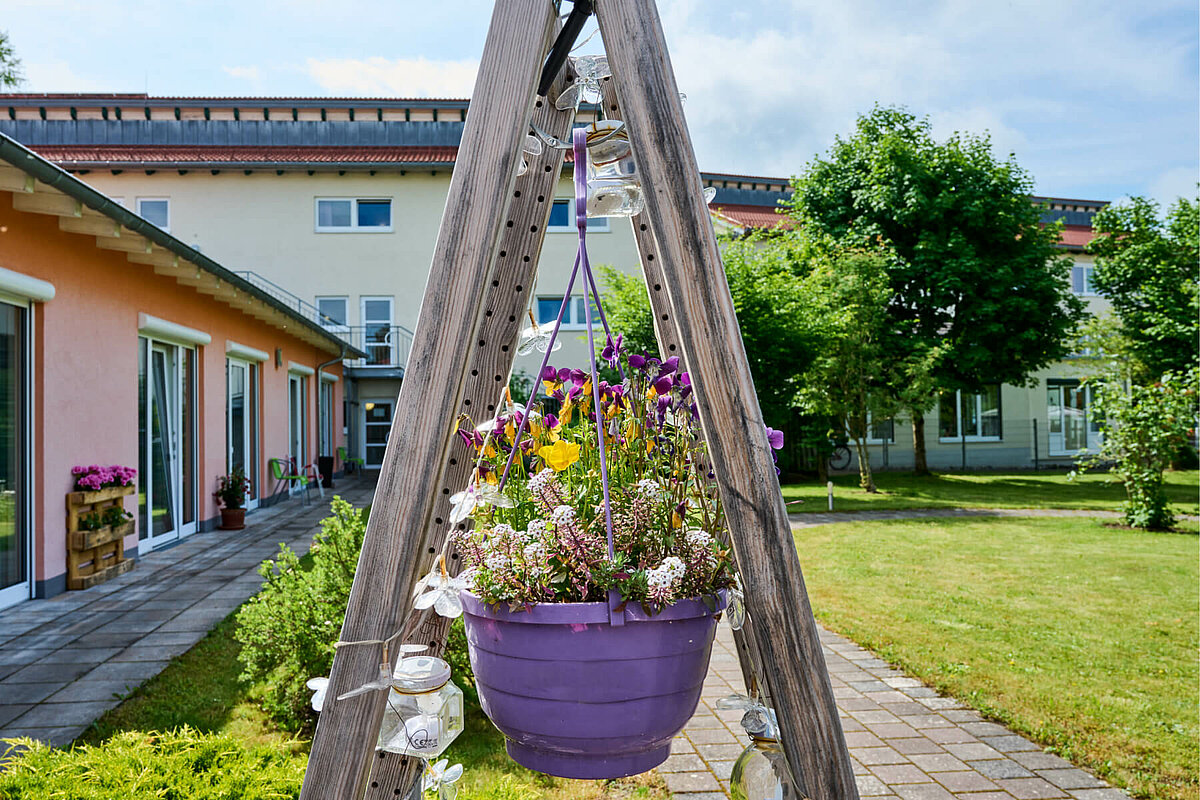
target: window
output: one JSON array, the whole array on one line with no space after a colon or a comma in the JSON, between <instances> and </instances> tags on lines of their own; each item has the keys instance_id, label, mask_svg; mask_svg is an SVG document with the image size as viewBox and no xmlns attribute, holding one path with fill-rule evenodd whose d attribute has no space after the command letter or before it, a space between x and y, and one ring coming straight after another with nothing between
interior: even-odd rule
<instances>
[{"instance_id":1,"label":"window","mask_svg":"<svg viewBox=\"0 0 1200 800\"><path fill-rule=\"evenodd\" d=\"M348 299L344 297L316 297L317 309L322 316L320 323L327 328L344 328L347 324L347 313Z\"/></svg>"},{"instance_id":2,"label":"window","mask_svg":"<svg viewBox=\"0 0 1200 800\"><path fill-rule=\"evenodd\" d=\"M998 384L986 388L983 392L976 394L957 392L941 393L939 400L939 438L944 441L960 440L964 438L969 441L1001 440L1002 436L1001 419L1000 388Z\"/></svg>"},{"instance_id":3,"label":"window","mask_svg":"<svg viewBox=\"0 0 1200 800\"><path fill-rule=\"evenodd\" d=\"M547 232L576 232L574 204L574 199L555 199L552 206L547 228ZM610 230L608 217L598 217L588 219L588 231L595 231L606 232Z\"/></svg>"},{"instance_id":4,"label":"window","mask_svg":"<svg viewBox=\"0 0 1200 800\"><path fill-rule=\"evenodd\" d=\"M1079 261L1072 264L1072 290L1074 294L1084 296L1093 296L1099 294L1093 284L1094 263Z\"/></svg>"},{"instance_id":5,"label":"window","mask_svg":"<svg viewBox=\"0 0 1200 800\"><path fill-rule=\"evenodd\" d=\"M362 349L369 353L365 364L373 366L388 366L396 363L393 357L393 298L364 296L361 300L361 319L363 328Z\"/></svg>"},{"instance_id":6,"label":"window","mask_svg":"<svg viewBox=\"0 0 1200 800\"><path fill-rule=\"evenodd\" d=\"M32 554L31 527L29 523L30 480L29 417L29 327L30 309L0 301L0 507L3 511L0 521L0 609L27 599L31 596Z\"/></svg>"},{"instance_id":7,"label":"window","mask_svg":"<svg viewBox=\"0 0 1200 800\"><path fill-rule=\"evenodd\" d=\"M226 359L227 387L227 472L241 469L250 482L246 503L247 508L257 508L258 460L257 456L258 436L258 405L257 400L258 364L232 359Z\"/></svg>"},{"instance_id":8,"label":"window","mask_svg":"<svg viewBox=\"0 0 1200 800\"><path fill-rule=\"evenodd\" d=\"M1090 412L1091 398L1090 387L1081 386L1076 380L1049 380L1047 386L1049 455L1073 455L1083 450L1097 448L1102 438L1097 421Z\"/></svg>"},{"instance_id":9,"label":"window","mask_svg":"<svg viewBox=\"0 0 1200 800\"><path fill-rule=\"evenodd\" d=\"M137 214L168 233L170 229L169 220L169 200L165 198L137 198Z\"/></svg>"},{"instance_id":10,"label":"window","mask_svg":"<svg viewBox=\"0 0 1200 800\"><path fill-rule=\"evenodd\" d=\"M585 299L581 296L574 296L564 312L561 329L567 330L578 330L586 328L587 321L585 313ZM537 301L537 316L539 325L553 325L557 318L563 300L563 296L538 296ZM592 321L595 326L600 324L599 313L593 301L591 305Z\"/></svg>"},{"instance_id":11,"label":"window","mask_svg":"<svg viewBox=\"0 0 1200 800\"><path fill-rule=\"evenodd\" d=\"M885 442L891 444L895 442L895 427L893 418L879 419L875 419L873 414L868 410L867 419L868 428L867 439L867 444L881 444Z\"/></svg>"},{"instance_id":12,"label":"window","mask_svg":"<svg viewBox=\"0 0 1200 800\"><path fill-rule=\"evenodd\" d=\"M345 198L317 198L316 203L316 231L321 232L392 232L391 199Z\"/></svg>"}]
</instances>

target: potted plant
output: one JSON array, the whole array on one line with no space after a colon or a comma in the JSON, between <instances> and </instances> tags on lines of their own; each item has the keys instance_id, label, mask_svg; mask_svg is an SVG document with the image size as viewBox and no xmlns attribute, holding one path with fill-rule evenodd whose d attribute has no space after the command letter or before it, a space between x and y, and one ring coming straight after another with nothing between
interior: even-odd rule
<instances>
[{"instance_id":1,"label":"potted plant","mask_svg":"<svg viewBox=\"0 0 1200 800\"><path fill-rule=\"evenodd\" d=\"M241 467L236 467L231 473L218 477L218 488L213 494L222 504L220 530L239 530L245 528L245 510L244 505L250 484Z\"/></svg>"},{"instance_id":2,"label":"potted plant","mask_svg":"<svg viewBox=\"0 0 1200 800\"><path fill-rule=\"evenodd\" d=\"M450 579L443 559L418 587L417 608L435 607L446 616L464 612L470 657L483 710L506 736L509 756L531 769L568 778L611 778L643 772L665 761L671 741L695 711L707 669L716 622L736 581L724 534L726 525L686 373L678 372L679 361L623 353L620 338L607 340L602 356L625 377L613 385L581 370L542 368L540 383L558 405L556 414L503 402L496 419L457 431L477 462L468 488L453 498L452 524L473 515L474 530L456 529L448 541L466 570Z\"/></svg>"}]
</instances>

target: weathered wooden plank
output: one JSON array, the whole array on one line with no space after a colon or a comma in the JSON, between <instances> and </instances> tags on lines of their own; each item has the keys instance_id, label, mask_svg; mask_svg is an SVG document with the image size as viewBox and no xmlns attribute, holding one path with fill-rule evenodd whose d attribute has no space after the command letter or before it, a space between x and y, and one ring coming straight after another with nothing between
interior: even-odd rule
<instances>
[{"instance_id":1,"label":"weathered wooden plank","mask_svg":"<svg viewBox=\"0 0 1200 800\"><path fill-rule=\"evenodd\" d=\"M536 273L545 230L564 159L564 151L547 148L538 156L527 156L529 170L517 179L499 248L500 255L485 297L484 314L474 339L505 344L472 350L461 412L470 415L479 424L494 415L499 391L504 387L511 367L520 330L527 324L526 309ZM448 529L449 504L446 496L464 489L473 465L469 452L453 447L441 467L433 523L429 526L414 580L431 568L435 554L441 551ZM368 800L395 800L412 786L420 768L420 761L381 752L375 757L366 796ZM538 100L533 113L534 122L552 136L567 139L575 111L560 111L550 102ZM451 620L430 614L411 639L415 643L429 645L429 654L442 655ZM459 568L457 553L451 553L450 567L455 573Z\"/></svg>"},{"instance_id":2,"label":"weathered wooden plank","mask_svg":"<svg viewBox=\"0 0 1200 800\"><path fill-rule=\"evenodd\" d=\"M655 238L653 220L644 212L634 216L630 220L648 293L654 326L661 353L665 357L680 356L681 370L687 371L687 362L679 337L666 289L662 257ZM766 702L770 701L769 693L761 681L762 670L753 620L748 618L742 629L734 632L735 645L746 690L751 697L762 693ZM613 80L607 76L601 83L603 113L607 119L624 119Z\"/></svg>"},{"instance_id":3,"label":"weathered wooden plank","mask_svg":"<svg viewBox=\"0 0 1200 800\"><path fill-rule=\"evenodd\" d=\"M762 666L782 728L782 743L798 790L813 800L854 800L858 793L776 475L709 214L703 201L701 181L654 0L597 0L596 11L646 199L646 215L654 221L655 240L662 253L664 282L692 378L702 423L715 466L737 558L743 572L748 607L755 616L763 637Z\"/></svg>"},{"instance_id":4,"label":"weathered wooden plank","mask_svg":"<svg viewBox=\"0 0 1200 800\"><path fill-rule=\"evenodd\" d=\"M497 343L473 336L484 312L483 300L497 260L500 236L515 184L517 159L533 105L535 86L554 17L552 6L542 0L508 0L496 4L460 145L404 382L399 398L341 636L346 641L382 639L394 634L411 605L410 586L439 493L438 470L429 467L446 461L455 414L463 397L470 352L495 347ZM320 716L301 792L301 800L347 800L363 796L385 700L383 693L374 692L328 703ZM331 699L373 679L379 673L380 646L349 646L337 650L327 695Z\"/></svg>"}]
</instances>

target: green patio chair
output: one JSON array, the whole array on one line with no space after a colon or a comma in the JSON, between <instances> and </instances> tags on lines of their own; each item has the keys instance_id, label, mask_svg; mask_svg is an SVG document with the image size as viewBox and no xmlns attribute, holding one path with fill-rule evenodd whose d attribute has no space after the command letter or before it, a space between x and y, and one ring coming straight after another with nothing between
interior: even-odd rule
<instances>
[{"instance_id":1,"label":"green patio chair","mask_svg":"<svg viewBox=\"0 0 1200 800\"><path fill-rule=\"evenodd\" d=\"M285 459L275 458L270 459L269 463L272 475L277 482L272 497L273 502L280 493L287 491L293 481L300 481L303 488L303 500L306 505L308 501L309 482L307 477L303 475L295 468L293 459L289 457Z\"/></svg>"},{"instance_id":2,"label":"green patio chair","mask_svg":"<svg viewBox=\"0 0 1200 800\"><path fill-rule=\"evenodd\" d=\"M360 475L364 464L364 459L359 457L349 457L346 449L343 445L337 448L337 455L343 465L350 464L354 465L354 471Z\"/></svg>"}]
</instances>

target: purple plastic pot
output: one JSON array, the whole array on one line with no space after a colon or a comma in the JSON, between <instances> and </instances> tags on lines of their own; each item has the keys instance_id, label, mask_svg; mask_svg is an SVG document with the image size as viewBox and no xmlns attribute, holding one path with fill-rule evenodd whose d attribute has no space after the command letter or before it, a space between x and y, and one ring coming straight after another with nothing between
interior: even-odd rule
<instances>
[{"instance_id":1,"label":"purple plastic pot","mask_svg":"<svg viewBox=\"0 0 1200 800\"><path fill-rule=\"evenodd\" d=\"M505 736L508 755L528 769L565 778L604 779L642 773L660 764L670 755L670 742L695 712L706 673L717 619L727 600L722 590L714 612L698 599L683 600L650 617L635 603L623 611L624 625L610 624L609 603L538 604L530 611L509 612L506 607L492 608L471 593L461 592L470 658L484 712Z\"/></svg>"}]
</instances>

